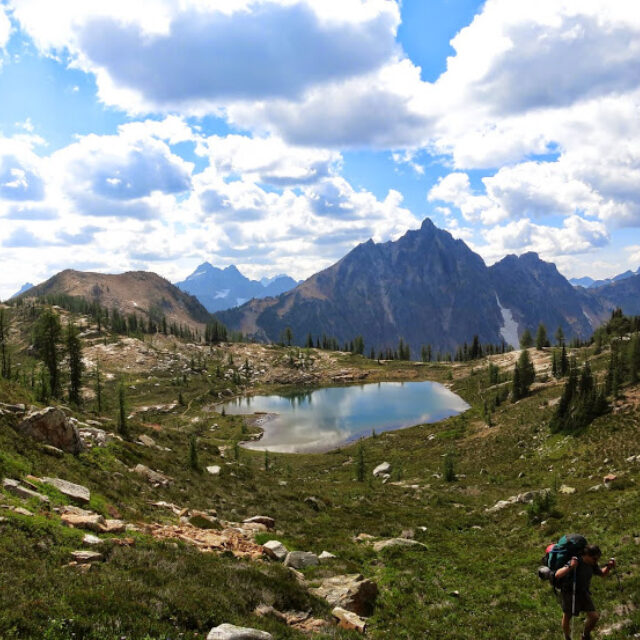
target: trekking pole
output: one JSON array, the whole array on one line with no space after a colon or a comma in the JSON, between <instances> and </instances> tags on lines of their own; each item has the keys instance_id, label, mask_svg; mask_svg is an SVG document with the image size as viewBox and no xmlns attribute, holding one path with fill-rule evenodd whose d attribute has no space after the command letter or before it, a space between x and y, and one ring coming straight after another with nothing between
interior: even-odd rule
<instances>
[{"instance_id":1,"label":"trekking pole","mask_svg":"<svg viewBox=\"0 0 640 640\"><path fill-rule=\"evenodd\" d=\"M576 606L576 601L577 579L577 567L578 566L574 567L573 584L572 607L571 634L573 638L574 635L575 628Z\"/></svg>"}]
</instances>

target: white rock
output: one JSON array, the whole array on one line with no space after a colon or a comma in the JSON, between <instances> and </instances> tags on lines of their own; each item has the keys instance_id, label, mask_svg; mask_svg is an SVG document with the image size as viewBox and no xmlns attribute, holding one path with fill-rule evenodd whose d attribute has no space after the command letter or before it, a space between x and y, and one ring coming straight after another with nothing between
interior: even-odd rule
<instances>
[{"instance_id":1,"label":"white rock","mask_svg":"<svg viewBox=\"0 0 640 640\"><path fill-rule=\"evenodd\" d=\"M336 558L337 557L333 554L329 552L325 551L323 551L319 556L318 558L321 563L323 563L331 560Z\"/></svg>"},{"instance_id":2,"label":"white rock","mask_svg":"<svg viewBox=\"0 0 640 640\"><path fill-rule=\"evenodd\" d=\"M278 561L282 562L286 559L288 552L287 548L280 542L276 540L270 540L263 545L266 555Z\"/></svg>"},{"instance_id":3,"label":"white rock","mask_svg":"<svg viewBox=\"0 0 640 640\"><path fill-rule=\"evenodd\" d=\"M83 544L87 545L88 546L92 546L102 544L103 542L100 538L94 535L90 534L86 534L83 539Z\"/></svg>"},{"instance_id":4,"label":"white rock","mask_svg":"<svg viewBox=\"0 0 640 640\"><path fill-rule=\"evenodd\" d=\"M386 474L388 474L391 470L391 464L387 462L384 462L379 465L373 470L373 476L376 477Z\"/></svg>"},{"instance_id":5,"label":"white rock","mask_svg":"<svg viewBox=\"0 0 640 640\"><path fill-rule=\"evenodd\" d=\"M206 640L273 640L273 636L269 633L249 628L240 627L225 623L210 630Z\"/></svg>"},{"instance_id":6,"label":"white rock","mask_svg":"<svg viewBox=\"0 0 640 640\"><path fill-rule=\"evenodd\" d=\"M216 476L220 475L221 471L221 467L218 465L212 465L206 467L208 473L212 475Z\"/></svg>"}]
</instances>

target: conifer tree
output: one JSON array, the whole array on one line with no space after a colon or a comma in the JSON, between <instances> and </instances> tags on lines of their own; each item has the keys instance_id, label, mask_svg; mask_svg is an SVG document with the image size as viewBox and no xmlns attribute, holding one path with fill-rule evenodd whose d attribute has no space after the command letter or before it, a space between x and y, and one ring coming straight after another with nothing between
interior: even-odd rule
<instances>
[{"instance_id":1,"label":"conifer tree","mask_svg":"<svg viewBox=\"0 0 640 640\"><path fill-rule=\"evenodd\" d=\"M49 387L51 394L55 397L59 397L61 389L60 381L59 360L59 344L62 330L59 318L51 309L45 309L36 322L34 328L34 340L35 346L43 361L48 371L49 377Z\"/></svg>"},{"instance_id":2,"label":"conifer tree","mask_svg":"<svg viewBox=\"0 0 640 640\"><path fill-rule=\"evenodd\" d=\"M558 327L555 333L555 338L557 346L560 346L564 345L564 335L563 330L561 326L558 326Z\"/></svg>"},{"instance_id":3,"label":"conifer tree","mask_svg":"<svg viewBox=\"0 0 640 640\"><path fill-rule=\"evenodd\" d=\"M570 366L565 345L563 343L560 357L559 368L560 377L564 377L569 371L569 366Z\"/></svg>"},{"instance_id":4,"label":"conifer tree","mask_svg":"<svg viewBox=\"0 0 640 640\"><path fill-rule=\"evenodd\" d=\"M540 323L537 330L536 339L536 349L541 350L545 347L549 346L549 341L548 341L546 328L544 324Z\"/></svg>"},{"instance_id":5,"label":"conifer tree","mask_svg":"<svg viewBox=\"0 0 640 640\"><path fill-rule=\"evenodd\" d=\"M520 339L520 348L525 349L530 348L533 344L533 340L530 332L528 328L524 330L524 331Z\"/></svg>"},{"instance_id":6,"label":"conifer tree","mask_svg":"<svg viewBox=\"0 0 640 640\"><path fill-rule=\"evenodd\" d=\"M77 328L71 321L67 326L66 344L69 364L69 399L71 403L78 405L81 403L81 395L82 377L84 368L82 356L82 347Z\"/></svg>"}]
</instances>

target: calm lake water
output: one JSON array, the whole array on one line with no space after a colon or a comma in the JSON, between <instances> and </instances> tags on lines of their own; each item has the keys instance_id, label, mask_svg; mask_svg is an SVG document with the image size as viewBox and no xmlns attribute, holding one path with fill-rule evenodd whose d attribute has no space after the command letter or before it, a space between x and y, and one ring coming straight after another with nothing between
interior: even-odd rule
<instances>
[{"instance_id":1,"label":"calm lake water","mask_svg":"<svg viewBox=\"0 0 640 640\"><path fill-rule=\"evenodd\" d=\"M257 417L256 423L265 431L261 440L248 444L248 448L278 452L318 452L327 451L352 440L371 435L372 429L378 433L425 423L435 422L464 411L470 407L466 402L440 384L432 382L386 382L353 386L324 388L285 395L256 396L235 399L223 405L227 414L242 414L267 413Z\"/></svg>"}]
</instances>

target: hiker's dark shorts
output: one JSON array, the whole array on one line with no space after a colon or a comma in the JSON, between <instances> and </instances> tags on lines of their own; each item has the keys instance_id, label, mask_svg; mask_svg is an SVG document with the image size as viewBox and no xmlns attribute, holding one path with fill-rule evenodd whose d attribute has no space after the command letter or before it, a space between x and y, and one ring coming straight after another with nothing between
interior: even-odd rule
<instances>
[{"instance_id":1,"label":"hiker's dark shorts","mask_svg":"<svg viewBox=\"0 0 640 640\"><path fill-rule=\"evenodd\" d=\"M590 594L584 591L576 593L576 605L575 610L576 614L583 612L594 612L596 609ZM562 603L562 609L563 613L571 615L573 611L573 591L561 591Z\"/></svg>"}]
</instances>

